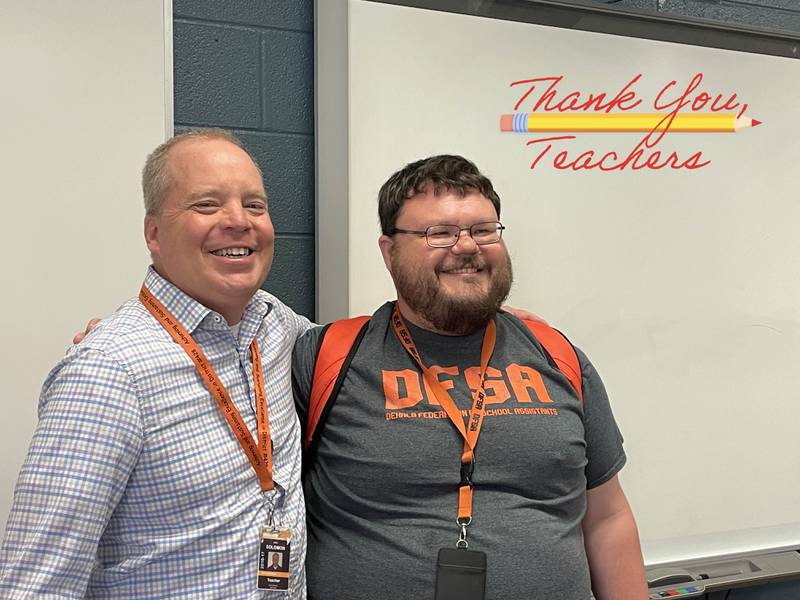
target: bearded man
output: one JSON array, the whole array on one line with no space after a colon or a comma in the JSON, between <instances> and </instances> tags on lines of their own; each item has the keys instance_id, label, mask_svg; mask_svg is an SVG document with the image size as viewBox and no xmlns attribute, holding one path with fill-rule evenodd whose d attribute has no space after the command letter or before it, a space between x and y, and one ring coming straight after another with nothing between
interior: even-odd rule
<instances>
[{"instance_id":1,"label":"bearded man","mask_svg":"<svg viewBox=\"0 0 800 600\"><path fill-rule=\"evenodd\" d=\"M511 262L503 240L499 198L491 183L471 162L459 156L435 156L408 165L386 181L379 192L380 250L397 290L397 298L373 313L326 417L306 461L304 482L308 517L308 597L371 600L378 598L459 598L588 600L592 591L598 600L636 600L648 597L636 524L616 475L627 460L603 384L587 357L578 350L580 392L572 385L524 323L499 309L512 284ZM317 354L324 331L317 327L298 340L294 353L294 387L302 422L306 422Z\"/></svg>"}]
</instances>

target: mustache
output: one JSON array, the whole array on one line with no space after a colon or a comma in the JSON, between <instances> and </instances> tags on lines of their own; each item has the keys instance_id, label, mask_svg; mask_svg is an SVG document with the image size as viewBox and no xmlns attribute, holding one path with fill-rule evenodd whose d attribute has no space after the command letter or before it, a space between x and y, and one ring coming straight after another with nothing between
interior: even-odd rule
<instances>
[{"instance_id":1,"label":"mustache","mask_svg":"<svg viewBox=\"0 0 800 600\"><path fill-rule=\"evenodd\" d=\"M486 267L486 261L477 259L464 257L466 258L459 258L437 268L437 272L466 268L485 269Z\"/></svg>"}]
</instances>

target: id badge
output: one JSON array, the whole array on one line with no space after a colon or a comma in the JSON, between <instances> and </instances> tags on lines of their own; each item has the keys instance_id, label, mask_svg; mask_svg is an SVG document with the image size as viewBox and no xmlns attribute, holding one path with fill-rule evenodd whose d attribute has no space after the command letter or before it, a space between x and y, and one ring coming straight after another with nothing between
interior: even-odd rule
<instances>
[{"instance_id":1,"label":"id badge","mask_svg":"<svg viewBox=\"0 0 800 600\"><path fill-rule=\"evenodd\" d=\"M257 588L261 590L272 590L287 591L289 582L289 568L291 529L277 529L269 527L262 527L260 535L260 545L257 584Z\"/></svg>"},{"instance_id":2,"label":"id badge","mask_svg":"<svg viewBox=\"0 0 800 600\"><path fill-rule=\"evenodd\" d=\"M438 553L436 577L435 600L486 600L486 556L485 552L456 548L441 548Z\"/></svg>"}]
</instances>

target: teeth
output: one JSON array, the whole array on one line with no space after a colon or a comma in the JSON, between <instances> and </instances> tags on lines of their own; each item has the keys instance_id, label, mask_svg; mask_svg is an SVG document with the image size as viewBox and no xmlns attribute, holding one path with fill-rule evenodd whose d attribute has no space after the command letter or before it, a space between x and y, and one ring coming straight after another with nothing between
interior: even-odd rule
<instances>
[{"instance_id":1,"label":"teeth","mask_svg":"<svg viewBox=\"0 0 800 600\"><path fill-rule=\"evenodd\" d=\"M223 257L228 256L247 256L251 253L250 249L246 248L225 248L215 251L213 251L212 254Z\"/></svg>"},{"instance_id":2,"label":"teeth","mask_svg":"<svg viewBox=\"0 0 800 600\"><path fill-rule=\"evenodd\" d=\"M474 273L478 272L478 268L461 268L459 269L446 270L445 272L447 273L454 274L459 274Z\"/></svg>"}]
</instances>

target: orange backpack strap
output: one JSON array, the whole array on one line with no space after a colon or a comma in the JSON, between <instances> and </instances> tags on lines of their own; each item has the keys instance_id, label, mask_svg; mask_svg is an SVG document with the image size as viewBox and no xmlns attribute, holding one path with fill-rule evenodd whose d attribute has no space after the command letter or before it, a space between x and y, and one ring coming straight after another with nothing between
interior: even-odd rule
<instances>
[{"instance_id":1,"label":"orange backpack strap","mask_svg":"<svg viewBox=\"0 0 800 600\"><path fill-rule=\"evenodd\" d=\"M550 356L559 370L564 374L578 394L579 399L583 400L582 379L579 359L573 346L562 333L543 322L528 320L523 320L524 323Z\"/></svg>"},{"instance_id":2,"label":"orange backpack strap","mask_svg":"<svg viewBox=\"0 0 800 600\"><path fill-rule=\"evenodd\" d=\"M369 316L361 316L333 322L323 330L317 355L308 407L304 443L304 449L308 449L315 437L315 432L330 410L329 400L337 394L353 356L366 330Z\"/></svg>"}]
</instances>

